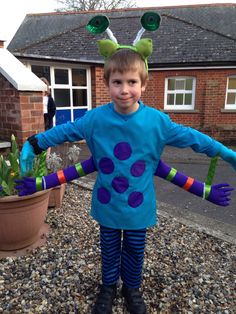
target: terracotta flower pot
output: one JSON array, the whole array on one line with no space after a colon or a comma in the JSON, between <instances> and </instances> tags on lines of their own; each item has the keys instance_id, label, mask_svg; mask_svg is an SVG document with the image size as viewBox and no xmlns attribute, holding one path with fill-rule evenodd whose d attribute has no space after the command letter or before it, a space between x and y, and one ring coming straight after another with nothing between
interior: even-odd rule
<instances>
[{"instance_id":1,"label":"terracotta flower pot","mask_svg":"<svg viewBox=\"0 0 236 314\"><path fill-rule=\"evenodd\" d=\"M16 196L7 196L0 199L0 250L5 251L15 250L27 247L37 241L41 227L44 225L44 221L46 217L48 205L50 190L44 190L36 193L32 195L22 197Z\"/></svg>"},{"instance_id":2,"label":"terracotta flower pot","mask_svg":"<svg viewBox=\"0 0 236 314\"><path fill-rule=\"evenodd\" d=\"M62 204L63 198L65 191L66 185L65 183L61 185L51 189L50 191L49 202L48 207L51 207L60 208Z\"/></svg>"}]
</instances>

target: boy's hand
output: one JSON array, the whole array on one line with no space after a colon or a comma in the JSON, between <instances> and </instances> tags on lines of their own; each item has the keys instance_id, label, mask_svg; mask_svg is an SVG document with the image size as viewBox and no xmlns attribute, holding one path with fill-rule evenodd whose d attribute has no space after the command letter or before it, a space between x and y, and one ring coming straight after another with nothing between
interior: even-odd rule
<instances>
[{"instance_id":1,"label":"boy's hand","mask_svg":"<svg viewBox=\"0 0 236 314\"><path fill-rule=\"evenodd\" d=\"M15 189L18 190L18 195L21 196L29 195L33 194L37 192L36 187L36 180L35 178L27 177L22 178L24 179L19 180L15 180L16 184Z\"/></svg>"},{"instance_id":2,"label":"boy's hand","mask_svg":"<svg viewBox=\"0 0 236 314\"><path fill-rule=\"evenodd\" d=\"M26 176L28 172L32 170L33 168L33 163L35 156L34 150L32 146L29 142L30 141L26 141L23 146L20 156L20 168L21 176Z\"/></svg>"},{"instance_id":3,"label":"boy's hand","mask_svg":"<svg viewBox=\"0 0 236 314\"><path fill-rule=\"evenodd\" d=\"M210 194L209 195L207 199L209 201L220 206L228 206L230 203L230 199L231 191L233 191L235 189L226 183L222 183L220 184L212 185Z\"/></svg>"},{"instance_id":4,"label":"boy's hand","mask_svg":"<svg viewBox=\"0 0 236 314\"><path fill-rule=\"evenodd\" d=\"M236 172L236 152L235 152L232 150L228 148L223 146L221 149L220 154L219 154L222 159L231 164L231 165L234 169Z\"/></svg>"}]
</instances>

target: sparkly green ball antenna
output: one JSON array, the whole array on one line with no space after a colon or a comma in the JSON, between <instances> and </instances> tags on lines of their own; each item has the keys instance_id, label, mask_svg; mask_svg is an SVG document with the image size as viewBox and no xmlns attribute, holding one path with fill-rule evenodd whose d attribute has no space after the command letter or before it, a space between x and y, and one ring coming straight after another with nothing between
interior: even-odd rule
<instances>
[{"instance_id":1,"label":"sparkly green ball antenna","mask_svg":"<svg viewBox=\"0 0 236 314\"><path fill-rule=\"evenodd\" d=\"M99 51L102 56L106 59L110 58L118 49L130 49L136 52L141 56L145 63L148 72L148 64L147 59L152 53L152 40L148 38L140 39L145 30L151 31L155 31L160 27L161 18L159 14L155 12L150 11L143 14L141 18L141 23L142 27L139 31L132 45L123 45L119 44L109 27L110 22L108 18L103 15L99 15L92 18L86 26L86 28L90 33L95 34L100 34L106 32L110 39L98 40Z\"/></svg>"},{"instance_id":2,"label":"sparkly green ball antenna","mask_svg":"<svg viewBox=\"0 0 236 314\"><path fill-rule=\"evenodd\" d=\"M109 21L107 17L103 15L96 15L98 16L93 17L86 26L87 30L91 33L95 34L99 34L105 32L105 31L109 26Z\"/></svg>"}]
</instances>

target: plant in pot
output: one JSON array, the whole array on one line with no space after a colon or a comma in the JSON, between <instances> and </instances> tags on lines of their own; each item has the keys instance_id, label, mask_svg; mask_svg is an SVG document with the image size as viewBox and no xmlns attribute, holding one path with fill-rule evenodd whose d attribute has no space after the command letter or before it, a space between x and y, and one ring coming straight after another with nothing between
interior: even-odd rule
<instances>
[{"instance_id":1,"label":"plant in pot","mask_svg":"<svg viewBox=\"0 0 236 314\"><path fill-rule=\"evenodd\" d=\"M1 188L0 195L0 251L10 251L17 250L31 246L39 240L46 231L47 229L44 222L46 217L50 190L41 191L31 195L20 197L17 195L16 180L21 178L20 176L19 157L20 153L18 147L15 136L11 135L11 148L10 153L5 156L1 155L0 158L0 184ZM43 153L36 158L32 172L27 175L29 176L41 176L47 174L46 161L46 153Z\"/></svg>"},{"instance_id":2,"label":"plant in pot","mask_svg":"<svg viewBox=\"0 0 236 314\"><path fill-rule=\"evenodd\" d=\"M50 207L54 207L56 208L61 207L66 186L66 183L64 183L52 189L51 189L48 206ZM57 172L63 168L63 167L68 166L68 163L65 164L67 165L63 165L63 161L61 157L57 154L54 152L50 154L46 160L46 162L47 168L49 173L53 173ZM66 154L69 161L69 164L75 164L79 161L79 157L81 150L78 146L74 145L73 146L69 148L67 154Z\"/></svg>"}]
</instances>

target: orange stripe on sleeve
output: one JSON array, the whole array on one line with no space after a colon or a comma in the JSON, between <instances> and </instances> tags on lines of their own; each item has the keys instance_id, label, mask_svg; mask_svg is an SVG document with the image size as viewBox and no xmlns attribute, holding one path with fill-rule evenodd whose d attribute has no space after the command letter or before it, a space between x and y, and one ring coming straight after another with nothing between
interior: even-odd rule
<instances>
[{"instance_id":1,"label":"orange stripe on sleeve","mask_svg":"<svg viewBox=\"0 0 236 314\"><path fill-rule=\"evenodd\" d=\"M183 189L187 190L188 191L191 187L194 182L194 179L190 177L189 176L186 182L183 187Z\"/></svg>"},{"instance_id":2,"label":"orange stripe on sleeve","mask_svg":"<svg viewBox=\"0 0 236 314\"><path fill-rule=\"evenodd\" d=\"M66 180L63 170L59 170L57 173L57 174L59 181L61 184L66 183Z\"/></svg>"}]
</instances>

